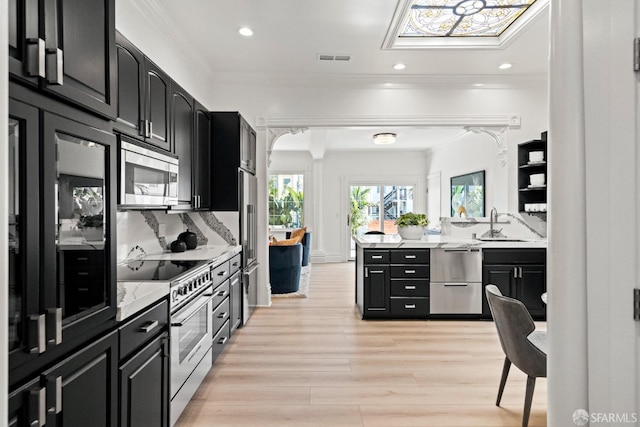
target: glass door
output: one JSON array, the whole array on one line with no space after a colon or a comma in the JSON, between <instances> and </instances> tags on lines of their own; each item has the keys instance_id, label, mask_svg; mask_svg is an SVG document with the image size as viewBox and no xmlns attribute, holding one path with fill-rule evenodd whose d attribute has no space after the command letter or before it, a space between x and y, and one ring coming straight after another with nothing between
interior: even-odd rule
<instances>
[{"instance_id":1,"label":"glass door","mask_svg":"<svg viewBox=\"0 0 640 427\"><path fill-rule=\"evenodd\" d=\"M397 234L397 229L395 222L399 215L413 210L414 201L413 199L414 185L383 185L353 185L349 187L349 208L348 213L349 235L349 260L355 259L355 243L350 236L357 235L362 235L366 233Z\"/></svg>"}]
</instances>

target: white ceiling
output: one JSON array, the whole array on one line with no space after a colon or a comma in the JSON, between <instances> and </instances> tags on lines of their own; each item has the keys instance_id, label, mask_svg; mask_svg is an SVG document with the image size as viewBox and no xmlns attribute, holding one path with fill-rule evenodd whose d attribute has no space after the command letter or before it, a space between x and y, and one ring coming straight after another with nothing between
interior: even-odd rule
<instances>
[{"instance_id":1,"label":"white ceiling","mask_svg":"<svg viewBox=\"0 0 640 427\"><path fill-rule=\"evenodd\" d=\"M290 79L312 84L314 79L357 78L401 83L427 77L458 77L466 82L500 84L501 80L539 78L547 73L549 36L548 7L522 28L505 47L490 49L382 49L383 42L392 22L393 15L400 2L393 0L188 0L175 1L154 0L137 0L160 18L167 29L200 64L204 64L212 78L225 79L254 77L260 79ZM278 140L275 150L290 150L328 136L327 150L371 148L371 135L382 129L319 129ZM385 149L414 149L439 141L455 139L463 129L403 129L397 130L399 142ZM353 58L348 62L322 62L317 60L317 54L348 54ZM248 38L237 34L241 26L250 26L255 34ZM396 72L391 66L399 62L406 64L406 69ZM498 65L505 62L514 64L510 70L499 70Z\"/></svg>"}]
</instances>

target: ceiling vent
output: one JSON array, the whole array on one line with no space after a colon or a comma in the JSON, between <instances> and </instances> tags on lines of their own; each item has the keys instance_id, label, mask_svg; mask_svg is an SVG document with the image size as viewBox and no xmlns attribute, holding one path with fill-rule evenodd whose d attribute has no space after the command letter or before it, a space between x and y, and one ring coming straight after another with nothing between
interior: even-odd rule
<instances>
[{"instance_id":1,"label":"ceiling vent","mask_svg":"<svg viewBox=\"0 0 640 427\"><path fill-rule=\"evenodd\" d=\"M336 55L328 54L318 54L316 58L320 61L336 61L347 62L351 60L351 55L343 54L334 54Z\"/></svg>"}]
</instances>

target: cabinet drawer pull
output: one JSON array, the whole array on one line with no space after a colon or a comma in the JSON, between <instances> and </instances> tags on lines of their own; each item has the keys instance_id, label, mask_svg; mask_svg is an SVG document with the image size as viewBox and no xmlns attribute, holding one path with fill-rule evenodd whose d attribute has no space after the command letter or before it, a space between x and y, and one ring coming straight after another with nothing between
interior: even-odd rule
<instances>
[{"instance_id":1,"label":"cabinet drawer pull","mask_svg":"<svg viewBox=\"0 0 640 427\"><path fill-rule=\"evenodd\" d=\"M88 257L77 257L77 261L87 261L88 259Z\"/></svg>"},{"instance_id":2,"label":"cabinet drawer pull","mask_svg":"<svg viewBox=\"0 0 640 427\"><path fill-rule=\"evenodd\" d=\"M381 255L372 255L371 258L374 259L381 259L384 257Z\"/></svg>"},{"instance_id":3,"label":"cabinet drawer pull","mask_svg":"<svg viewBox=\"0 0 640 427\"><path fill-rule=\"evenodd\" d=\"M217 275L221 277L225 276L226 274L227 276L227 271L223 271L225 270L218 272L218 274Z\"/></svg>"},{"instance_id":4,"label":"cabinet drawer pull","mask_svg":"<svg viewBox=\"0 0 640 427\"><path fill-rule=\"evenodd\" d=\"M224 345L228 339L228 337L224 336L226 337L221 337L218 342L217 344L222 345Z\"/></svg>"},{"instance_id":5,"label":"cabinet drawer pull","mask_svg":"<svg viewBox=\"0 0 640 427\"><path fill-rule=\"evenodd\" d=\"M414 270L405 270L405 274L414 274L417 272Z\"/></svg>"},{"instance_id":6,"label":"cabinet drawer pull","mask_svg":"<svg viewBox=\"0 0 640 427\"><path fill-rule=\"evenodd\" d=\"M384 272L384 270L371 270L370 273L373 274L383 274Z\"/></svg>"},{"instance_id":7,"label":"cabinet drawer pull","mask_svg":"<svg viewBox=\"0 0 640 427\"><path fill-rule=\"evenodd\" d=\"M405 304L404 307L406 309L415 309L416 307L416 305L414 304Z\"/></svg>"},{"instance_id":8,"label":"cabinet drawer pull","mask_svg":"<svg viewBox=\"0 0 640 427\"><path fill-rule=\"evenodd\" d=\"M414 285L405 285L405 289L408 290L415 290L416 288L416 286Z\"/></svg>"},{"instance_id":9,"label":"cabinet drawer pull","mask_svg":"<svg viewBox=\"0 0 640 427\"><path fill-rule=\"evenodd\" d=\"M223 312L221 313L217 316L219 319L223 319L227 317L228 313L227 312Z\"/></svg>"},{"instance_id":10,"label":"cabinet drawer pull","mask_svg":"<svg viewBox=\"0 0 640 427\"><path fill-rule=\"evenodd\" d=\"M159 322L156 320L154 320L143 326L140 329L141 332L148 333L154 329L159 325Z\"/></svg>"},{"instance_id":11,"label":"cabinet drawer pull","mask_svg":"<svg viewBox=\"0 0 640 427\"><path fill-rule=\"evenodd\" d=\"M87 272L78 272L77 275L80 276L87 276L90 274Z\"/></svg>"},{"instance_id":12,"label":"cabinet drawer pull","mask_svg":"<svg viewBox=\"0 0 640 427\"><path fill-rule=\"evenodd\" d=\"M416 259L416 255L405 255L405 259Z\"/></svg>"},{"instance_id":13,"label":"cabinet drawer pull","mask_svg":"<svg viewBox=\"0 0 640 427\"><path fill-rule=\"evenodd\" d=\"M219 297L225 297L227 295L227 291L225 290L218 292L217 295Z\"/></svg>"}]
</instances>

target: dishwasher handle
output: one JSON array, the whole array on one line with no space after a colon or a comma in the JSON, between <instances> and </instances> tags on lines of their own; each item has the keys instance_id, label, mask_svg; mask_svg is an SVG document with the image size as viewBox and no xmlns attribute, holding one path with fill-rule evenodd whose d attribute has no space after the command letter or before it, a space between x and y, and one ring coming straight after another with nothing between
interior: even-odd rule
<instances>
[{"instance_id":1,"label":"dishwasher handle","mask_svg":"<svg viewBox=\"0 0 640 427\"><path fill-rule=\"evenodd\" d=\"M444 285L446 287L465 287L469 286L469 283L467 282L445 282Z\"/></svg>"}]
</instances>

